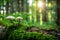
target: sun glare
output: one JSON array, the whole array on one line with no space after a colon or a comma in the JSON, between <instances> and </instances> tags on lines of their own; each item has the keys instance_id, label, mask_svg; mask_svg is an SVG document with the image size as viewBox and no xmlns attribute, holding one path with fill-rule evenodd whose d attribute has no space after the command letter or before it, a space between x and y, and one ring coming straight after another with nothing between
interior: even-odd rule
<instances>
[{"instance_id":1,"label":"sun glare","mask_svg":"<svg viewBox=\"0 0 60 40\"><path fill-rule=\"evenodd\" d=\"M34 0L28 0L29 6L31 6L33 1Z\"/></svg>"},{"instance_id":2,"label":"sun glare","mask_svg":"<svg viewBox=\"0 0 60 40\"><path fill-rule=\"evenodd\" d=\"M41 1L39 1L38 4L37 2L38 8L42 8L44 3Z\"/></svg>"}]
</instances>

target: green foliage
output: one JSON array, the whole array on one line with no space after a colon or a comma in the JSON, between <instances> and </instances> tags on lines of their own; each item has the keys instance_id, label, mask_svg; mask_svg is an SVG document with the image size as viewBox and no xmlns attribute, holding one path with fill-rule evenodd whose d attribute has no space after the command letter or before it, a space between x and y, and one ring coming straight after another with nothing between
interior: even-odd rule
<instances>
[{"instance_id":1,"label":"green foliage","mask_svg":"<svg viewBox=\"0 0 60 40\"><path fill-rule=\"evenodd\" d=\"M17 12L15 13L9 14L11 15L15 17L15 18L20 16L21 17L22 16L21 13Z\"/></svg>"},{"instance_id":2,"label":"green foliage","mask_svg":"<svg viewBox=\"0 0 60 40\"><path fill-rule=\"evenodd\" d=\"M0 24L7 26L14 25L18 25L19 22L15 19L20 16L21 17L24 19L19 23L21 24L29 26L34 26L42 28L48 28L46 29L50 28L48 29L53 28L55 28L56 23L54 22L55 23L51 22L46 22L42 24L44 25L40 25L40 22L33 22L29 20L25 20L27 19L26 18L30 19L27 17L31 14L29 14L25 12L21 12L23 13L15 12L17 13L12 13L8 16L14 16L16 18L12 21L6 20L6 16L0 15ZM1 19L2 19L2 20L1 21Z\"/></svg>"},{"instance_id":3,"label":"green foliage","mask_svg":"<svg viewBox=\"0 0 60 40\"><path fill-rule=\"evenodd\" d=\"M6 26L6 40L7 40L8 36L15 30L20 30L18 29L23 30L25 31L27 27L27 25L20 23L18 26L18 23L14 22L13 21L12 25Z\"/></svg>"},{"instance_id":4,"label":"green foliage","mask_svg":"<svg viewBox=\"0 0 60 40\"><path fill-rule=\"evenodd\" d=\"M1 14L0 15L0 25L5 26L6 26L5 22L6 23L5 17L7 17Z\"/></svg>"},{"instance_id":5,"label":"green foliage","mask_svg":"<svg viewBox=\"0 0 60 40\"><path fill-rule=\"evenodd\" d=\"M18 13L16 14L10 14L16 18L19 16L24 18L23 19L21 22L19 22L15 19L11 21L7 20L6 17L7 16L0 16L1 19L2 17L2 21L0 18L0 25L2 25L6 26L6 40L56 40L54 39L55 37L50 35L44 34L33 32L26 32L27 27L33 26L41 28L48 28L46 29L50 28L48 29L52 28L56 28L51 26L53 26L53 24L49 23L47 23L41 26L40 23L35 22L35 23L28 21L27 22L25 18L28 16L25 14L22 15ZM24 15L25 15L25 16L24 17ZM3 21L3 19L4 19L4 20ZM18 25L18 23L19 23L19 24Z\"/></svg>"},{"instance_id":6,"label":"green foliage","mask_svg":"<svg viewBox=\"0 0 60 40\"><path fill-rule=\"evenodd\" d=\"M8 39L9 40L55 40L55 37L52 35L43 34L35 32L27 32L20 30L16 30L12 32Z\"/></svg>"}]
</instances>

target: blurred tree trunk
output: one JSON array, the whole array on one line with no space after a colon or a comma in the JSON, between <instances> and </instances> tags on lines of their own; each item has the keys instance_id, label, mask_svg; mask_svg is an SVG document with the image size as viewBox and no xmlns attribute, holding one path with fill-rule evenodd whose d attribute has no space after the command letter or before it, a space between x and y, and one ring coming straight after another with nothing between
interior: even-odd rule
<instances>
[{"instance_id":1,"label":"blurred tree trunk","mask_svg":"<svg viewBox=\"0 0 60 40\"><path fill-rule=\"evenodd\" d=\"M17 0L17 8L18 12L22 12L22 7L21 9L22 4L22 0Z\"/></svg>"},{"instance_id":2,"label":"blurred tree trunk","mask_svg":"<svg viewBox=\"0 0 60 40\"><path fill-rule=\"evenodd\" d=\"M11 13L14 13L13 5L13 1L11 1Z\"/></svg>"},{"instance_id":3,"label":"blurred tree trunk","mask_svg":"<svg viewBox=\"0 0 60 40\"><path fill-rule=\"evenodd\" d=\"M21 4L22 12L24 12L24 0L20 0L22 1Z\"/></svg>"},{"instance_id":4,"label":"blurred tree trunk","mask_svg":"<svg viewBox=\"0 0 60 40\"><path fill-rule=\"evenodd\" d=\"M42 14L43 17L42 18L43 22L46 22L47 21L46 14L46 0L42 0L44 4L43 3Z\"/></svg>"},{"instance_id":5,"label":"blurred tree trunk","mask_svg":"<svg viewBox=\"0 0 60 40\"><path fill-rule=\"evenodd\" d=\"M1 0L0 2L0 15L1 13Z\"/></svg>"},{"instance_id":6,"label":"blurred tree trunk","mask_svg":"<svg viewBox=\"0 0 60 40\"><path fill-rule=\"evenodd\" d=\"M9 0L8 0L6 4L6 13L8 13L9 9Z\"/></svg>"},{"instance_id":7,"label":"blurred tree trunk","mask_svg":"<svg viewBox=\"0 0 60 40\"><path fill-rule=\"evenodd\" d=\"M60 0L57 0L57 25L60 26Z\"/></svg>"},{"instance_id":8,"label":"blurred tree trunk","mask_svg":"<svg viewBox=\"0 0 60 40\"><path fill-rule=\"evenodd\" d=\"M28 22L29 17L28 19L29 7L29 3L27 1L29 0L26 0L26 19Z\"/></svg>"},{"instance_id":9,"label":"blurred tree trunk","mask_svg":"<svg viewBox=\"0 0 60 40\"><path fill-rule=\"evenodd\" d=\"M38 0L36 0L36 14L37 22L40 22L40 15L38 5Z\"/></svg>"}]
</instances>

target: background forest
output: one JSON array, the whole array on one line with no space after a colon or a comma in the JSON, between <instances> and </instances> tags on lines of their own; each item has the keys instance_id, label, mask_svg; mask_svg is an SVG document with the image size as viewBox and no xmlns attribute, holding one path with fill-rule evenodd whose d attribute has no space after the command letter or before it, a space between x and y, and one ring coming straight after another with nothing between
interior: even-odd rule
<instances>
[{"instance_id":1,"label":"background forest","mask_svg":"<svg viewBox=\"0 0 60 40\"><path fill-rule=\"evenodd\" d=\"M1 0L0 3L0 30L1 28L0 33L0 39L3 40L59 40L60 36L59 33L60 35L60 30L59 32L60 28L60 20L59 11L60 7L59 6L59 2L56 0Z\"/></svg>"}]
</instances>

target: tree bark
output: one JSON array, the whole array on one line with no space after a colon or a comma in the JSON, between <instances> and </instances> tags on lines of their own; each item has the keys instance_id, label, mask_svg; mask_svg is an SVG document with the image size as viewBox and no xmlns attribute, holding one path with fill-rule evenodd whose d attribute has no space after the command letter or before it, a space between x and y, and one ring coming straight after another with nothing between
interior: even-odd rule
<instances>
[{"instance_id":1,"label":"tree bark","mask_svg":"<svg viewBox=\"0 0 60 40\"><path fill-rule=\"evenodd\" d=\"M57 0L57 25L60 26L60 0Z\"/></svg>"}]
</instances>

